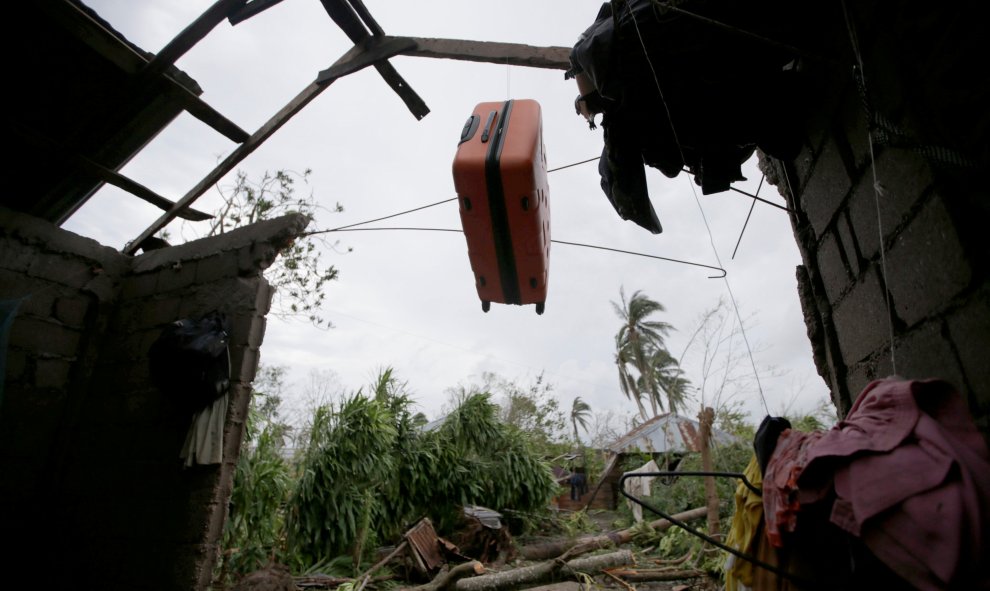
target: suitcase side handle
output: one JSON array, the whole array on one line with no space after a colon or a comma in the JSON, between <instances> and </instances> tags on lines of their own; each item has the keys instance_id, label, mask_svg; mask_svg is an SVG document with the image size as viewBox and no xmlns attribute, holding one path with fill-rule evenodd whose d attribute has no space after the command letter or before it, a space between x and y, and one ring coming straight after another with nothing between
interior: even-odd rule
<instances>
[{"instance_id":1,"label":"suitcase side handle","mask_svg":"<svg viewBox=\"0 0 990 591\"><path fill-rule=\"evenodd\" d=\"M486 122L484 130L481 136L481 142L485 143L489 140L495 120L498 111L492 110L489 114Z\"/></svg>"},{"instance_id":2,"label":"suitcase side handle","mask_svg":"<svg viewBox=\"0 0 990 591\"><path fill-rule=\"evenodd\" d=\"M471 139L478 129L480 122L480 117L476 115L471 115L463 127L458 144L459 145Z\"/></svg>"}]
</instances>

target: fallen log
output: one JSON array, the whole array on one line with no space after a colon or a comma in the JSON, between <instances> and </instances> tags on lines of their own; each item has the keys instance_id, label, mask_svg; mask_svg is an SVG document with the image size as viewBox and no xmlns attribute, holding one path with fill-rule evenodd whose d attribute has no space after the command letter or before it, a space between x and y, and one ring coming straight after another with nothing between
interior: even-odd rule
<instances>
[{"instance_id":1,"label":"fallen log","mask_svg":"<svg viewBox=\"0 0 990 591\"><path fill-rule=\"evenodd\" d=\"M604 569L633 563L634 559L631 550L621 550L616 552L567 561L552 560L533 565L458 581L455 591L500 591L555 579L575 579L578 572L591 573Z\"/></svg>"},{"instance_id":2,"label":"fallen log","mask_svg":"<svg viewBox=\"0 0 990 591\"><path fill-rule=\"evenodd\" d=\"M656 569L611 569L606 572L615 577L621 578L626 581L636 582L659 581L670 581L703 577L707 574L703 571L694 569L686 570Z\"/></svg>"},{"instance_id":3,"label":"fallen log","mask_svg":"<svg viewBox=\"0 0 990 591\"><path fill-rule=\"evenodd\" d=\"M628 543L632 538L633 528L602 535L535 545L522 547L519 555L526 560L544 560L559 557L573 547L587 547L587 551ZM704 506L673 515L674 518L680 521L692 521L706 516L708 510ZM664 531L673 525L666 519L660 519L648 524L655 530Z\"/></svg>"},{"instance_id":4,"label":"fallen log","mask_svg":"<svg viewBox=\"0 0 990 591\"><path fill-rule=\"evenodd\" d=\"M455 566L447 571L442 571L429 583L409 589L409 591L442 591L454 587L462 579L479 575L483 575L486 571L483 565L477 561L472 561Z\"/></svg>"}]
</instances>

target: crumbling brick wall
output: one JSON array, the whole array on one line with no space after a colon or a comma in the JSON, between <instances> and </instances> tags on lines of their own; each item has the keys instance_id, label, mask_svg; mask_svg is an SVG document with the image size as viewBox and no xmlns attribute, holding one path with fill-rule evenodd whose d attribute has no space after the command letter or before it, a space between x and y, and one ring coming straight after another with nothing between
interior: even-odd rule
<instances>
[{"instance_id":1,"label":"crumbling brick wall","mask_svg":"<svg viewBox=\"0 0 990 591\"><path fill-rule=\"evenodd\" d=\"M72 572L72 586L130 589L203 589L209 585L238 452L273 290L260 273L273 262L279 250L299 234L308 220L295 214L221 235L132 257L26 216L0 209L0 300L21 299L10 333L0 426L0 518L6 538L22 541L8 558L14 564L58 563L61 572ZM221 310L232 320L230 405L225 423L223 465L183 467L178 455L191 419L150 383L147 352L165 324L183 317L196 317L212 310Z\"/></svg>"},{"instance_id":2,"label":"crumbling brick wall","mask_svg":"<svg viewBox=\"0 0 990 591\"><path fill-rule=\"evenodd\" d=\"M894 374L891 358L891 329L897 374L909 378L945 377L967 396L972 414L986 435L990 424L990 288L988 269L989 252L981 226L990 216L990 205L981 173L987 165L987 131L990 120L987 79L971 70L988 48L977 26L961 12L928 4L846 3L858 49L855 53L849 26L839 18L833 25L834 46L826 51L836 65L810 64L818 92L802 153L791 162L763 161L763 169L795 210L791 220L804 263L798 270L799 289L818 370L829 386L841 416L869 380ZM857 57L862 59L865 84L858 81Z\"/></svg>"}]
</instances>

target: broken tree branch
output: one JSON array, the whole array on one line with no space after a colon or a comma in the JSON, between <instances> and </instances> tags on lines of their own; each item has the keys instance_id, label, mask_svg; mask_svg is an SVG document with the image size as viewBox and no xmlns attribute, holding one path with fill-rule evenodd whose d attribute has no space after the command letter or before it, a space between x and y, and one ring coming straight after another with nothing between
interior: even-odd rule
<instances>
[{"instance_id":1,"label":"broken tree branch","mask_svg":"<svg viewBox=\"0 0 990 591\"><path fill-rule=\"evenodd\" d=\"M612 569L605 572L615 577L620 578L625 581L639 582L654 581L670 581L702 577L707 576L705 572L697 569L685 570L657 569Z\"/></svg>"},{"instance_id":2,"label":"broken tree branch","mask_svg":"<svg viewBox=\"0 0 990 591\"><path fill-rule=\"evenodd\" d=\"M557 557L574 548L587 548L584 552L596 549L625 544L631 541L633 528L628 529L603 535L559 542L554 542L524 547L520 551L520 556L527 560L542 560ZM701 506L672 516L679 521L691 521L706 516L708 509ZM655 530L664 531L673 525L666 519L660 519L648 524Z\"/></svg>"},{"instance_id":3,"label":"broken tree branch","mask_svg":"<svg viewBox=\"0 0 990 591\"><path fill-rule=\"evenodd\" d=\"M412 588L408 591L443 591L455 587L461 579L483 575L486 571L483 565L477 561L472 561L455 566L447 571L441 571L430 583Z\"/></svg>"},{"instance_id":4,"label":"broken tree branch","mask_svg":"<svg viewBox=\"0 0 990 591\"><path fill-rule=\"evenodd\" d=\"M499 591L532 583L537 583L553 579L574 579L578 572L590 573L609 568L633 563L632 551L621 550L616 552L568 561L552 560L529 566L462 580L457 583L455 591Z\"/></svg>"}]
</instances>

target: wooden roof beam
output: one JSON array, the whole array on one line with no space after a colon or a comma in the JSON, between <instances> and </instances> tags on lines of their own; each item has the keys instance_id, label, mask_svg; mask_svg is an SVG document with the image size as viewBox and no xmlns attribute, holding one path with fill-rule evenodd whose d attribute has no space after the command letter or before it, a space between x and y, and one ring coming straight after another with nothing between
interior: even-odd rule
<instances>
[{"instance_id":1,"label":"wooden roof beam","mask_svg":"<svg viewBox=\"0 0 990 591\"><path fill-rule=\"evenodd\" d=\"M463 40L409 37L405 38L415 43L415 48L401 52L405 55L491 63L562 70L568 70L571 66L569 58L571 47L539 47L521 44ZM390 40L395 37L385 37Z\"/></svg>"},{"instance_id":2,"label":"wooden roof beam","mask_svg":"<svg viewBox=\"0 0 990 591\"><path fill-rule=\"evenodd\" d=\"M282 2L282 0L252 0L233 12L227 17L231 25L236 25Z\"/></svg>"},{"instance_id":3,"label":"wooden roof beam","mask_svg":"<svg viewBox=\"0 0 990 591\"><path fill-rule=\"evenodd\" d=\"M145 239L150 237L163 228L220 180L296 114L327 88L337 78L330 77L319 82L315 81L306 87L256 131L243 143L234 150L185 195L137 237L123 248L124 254L134 254ZM336 68L340 73L338 77L373 64L365 54L364 43L354 47L334 63L330 70ZM381 43L370 43L376 60L384 60L396 55L403 49L408 47L408 43L391 43L383 47Z\"/></svg>"},{"instance_id":4,"label":"wooden roof beam","mask_svg":"<svg viewBox=\"0 0 990 591\"><path fill-rule=\"evenodd\" d=\"M339 26L355 45L359 45L371 36L354 7L345 0L321 0L322 4L333 21ZM385 60L374 65L387 84L395 91L418 120L426 116L429 112L429 108L425 103L391 65ZM360 11L370 22L370 27L378 31L382 30L371 17L360 1L356 1Z\"/></svg>"}]
</instances>

